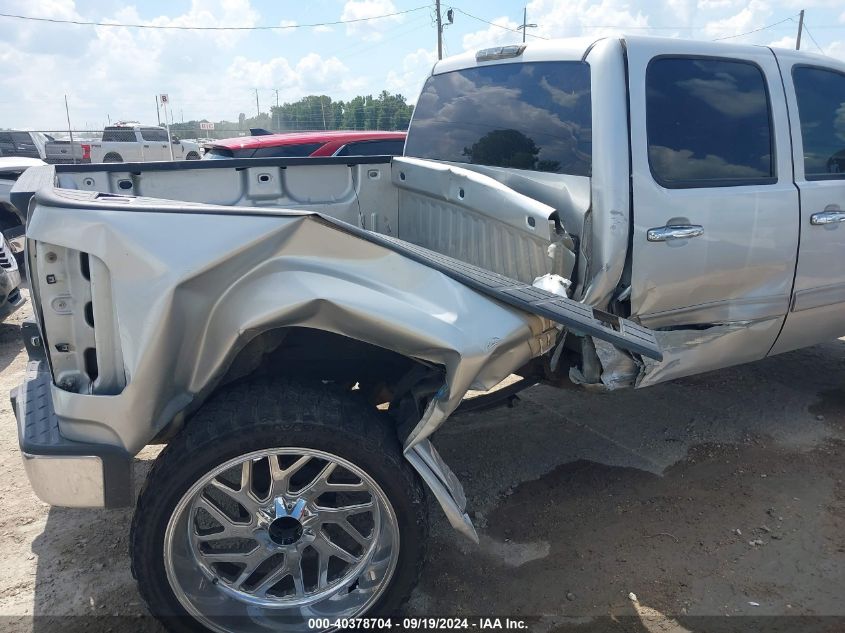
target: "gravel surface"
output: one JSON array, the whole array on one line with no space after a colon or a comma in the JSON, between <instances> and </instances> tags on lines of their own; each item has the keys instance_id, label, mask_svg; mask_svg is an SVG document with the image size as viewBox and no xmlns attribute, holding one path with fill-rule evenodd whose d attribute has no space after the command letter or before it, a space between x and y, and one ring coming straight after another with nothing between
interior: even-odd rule
<instances>
[{"instance_id":1,"label":"gravel surface","mask_svg":"<svg viewBox=\"0 0 845 633\"><path fill-rule=\"evenodd\" d=\"M599 395L537 387L524 393L518 407L454 418L439 432L435 443L464 483L481 540L478 546L457 537L434 505L428 567L408 609L411 614L544 616L532 630L702 631L753 630L752 623L789 622L783 630L843 631L845 625L845 341L841 340L741 367L642 390ZM0 578L0 629L12 631L72 630L100 631L119 630L162 630L145 614L128 567L127 540L131 511L50 509L32 494L21 464L13 413L6 398L0 400L0 554L5 566ZM27 362L17 327L30 311L28 305L0 326L0 392L6 393L20 382ZM159 449L150 447L140 454L135 469L136 487ZM64 618L70 615L114 615L120 618ZM785 615L826 616L818 620L773 617ZM743 623L738 629L725 628L724 622Z\"/></svg>"}]
</instances>

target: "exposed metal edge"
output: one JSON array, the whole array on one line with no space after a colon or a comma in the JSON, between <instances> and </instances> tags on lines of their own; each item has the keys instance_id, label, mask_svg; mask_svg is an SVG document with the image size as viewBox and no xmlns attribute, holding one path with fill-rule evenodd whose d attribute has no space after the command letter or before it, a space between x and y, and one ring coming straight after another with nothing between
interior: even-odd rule
<instances>
[{"instance_id":1,"label":"exposed metal edge","mask_svg":"<svg viewBox=\"0 0 845 633\"><path fill-rule=\"evenodd\" d=\"M452 491L446 485L441 477L444 473L436 473L417 447L424 443L431 444L426 440L422 440L419 444L406 450L404 454L407 459L415 469L434 495L444 512L452 527L475 543L479 542L478 534L471 520L462 507L458 503Z\"/></svg>"},{"instance_id":2,"label":"exposed metal edge","mask_svg":"<svg viewBox=\"0 0 845 633\"><path fill-rule=\"evenodd\" d=\"M348 156L260 158L245 158L217 159L201 161L192 160L110 163L60 164L54 165L56 173L122 172L161 171L179 171L201 169L242 168L266 166L282 167L304 165L349 165L390 163L393 158L390 154L380 156Z\"/></svg>"}]
</instances>

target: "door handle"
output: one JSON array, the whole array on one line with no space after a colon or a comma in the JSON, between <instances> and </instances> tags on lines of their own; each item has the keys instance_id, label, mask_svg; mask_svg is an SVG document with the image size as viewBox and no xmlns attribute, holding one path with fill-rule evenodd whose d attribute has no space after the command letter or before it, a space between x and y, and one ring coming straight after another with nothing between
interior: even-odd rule
<instances>
[{"instance_id":1,"label":"door handle","mask_svg":"<svg viewBox=\"0 0 845 633\"><path fill-rule=\"evenodd\" d=\"M845 222L845 212L841 211L825 211L813 214L810 216L810 223L813 225L824 225L835 224Z\"/></svg>"},{"instance_id":2,"label":"door handle","mask_svg":"<svg viewBox=\"0 0 845 633\"><path fill-rule=\"evenodd\" d=\"M661 242L679 239L687 239L701 236L704 232L702 225L667 225L667 226L649 229L647 232L647 240L650 242Z\"/></svg>"}]
</instances>

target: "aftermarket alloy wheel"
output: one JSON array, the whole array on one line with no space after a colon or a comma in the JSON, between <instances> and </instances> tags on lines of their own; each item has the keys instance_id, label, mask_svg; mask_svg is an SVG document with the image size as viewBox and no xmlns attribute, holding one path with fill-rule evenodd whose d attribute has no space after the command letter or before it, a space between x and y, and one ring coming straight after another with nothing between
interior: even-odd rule
<instances>
[{"instance_id":1,"label":"aftermarket alloy wheel","mask_svg":"<svg viewBox=\"0 0 845 633\"><path fill-rule=\"evenodd\" d=\"M251 631L314 631L314 622L395 612L407 598L418 578L427 528L423 492L417 477L404 459L394 432L379 415L342 395L298 386L295 393L275 385L242 385L207 404L186 429L160 456L141 495L133 524L133 569L148 607L173 630Z\"/></svg>"}]
</instances>

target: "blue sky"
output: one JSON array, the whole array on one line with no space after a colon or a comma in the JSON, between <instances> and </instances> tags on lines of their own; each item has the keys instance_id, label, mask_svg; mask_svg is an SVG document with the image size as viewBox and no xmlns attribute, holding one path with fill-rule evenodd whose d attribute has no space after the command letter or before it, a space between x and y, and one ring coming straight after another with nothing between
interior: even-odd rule
<instances>
[{"instance_id":1,"label":"blue sky","mask_svg":"<svg viewBox=\"0 0 845 633\"><path fill-rule=\"evenodd\" d=\"M109 118L155 122L155 93L169 93L175 120L199 118L236 120L240 112L255 114L255 88L263 111L276 100L276 88L281 103L316 93L342 98L388 90L403 93L413 102L421 82L435 58L436 33L428 0L148 0L129 3L123 0L0 0L0 12L68 20L190 26L236 26L297 25L369 17L404 11L402 15L352 24L271 31L205 32L82 26L28 22L0 17L0 127L54 129L66 127L63 97L67 93L74 127L100 128ZM811 37L805 35L802 48L845 59L845 0L532 0L528 3L529 21L540 25L529 33L549 38L622 32L702 39L735 36L778 23L773 27L737 37L733 41L794 47L798 11L804 7ZM445 51L450 54L518 40L521 36L509 30L521 23L523 3L502 0L443 2L443 8L455 7L455 23L445 29Z\"/></svg>"}]
</instances>

